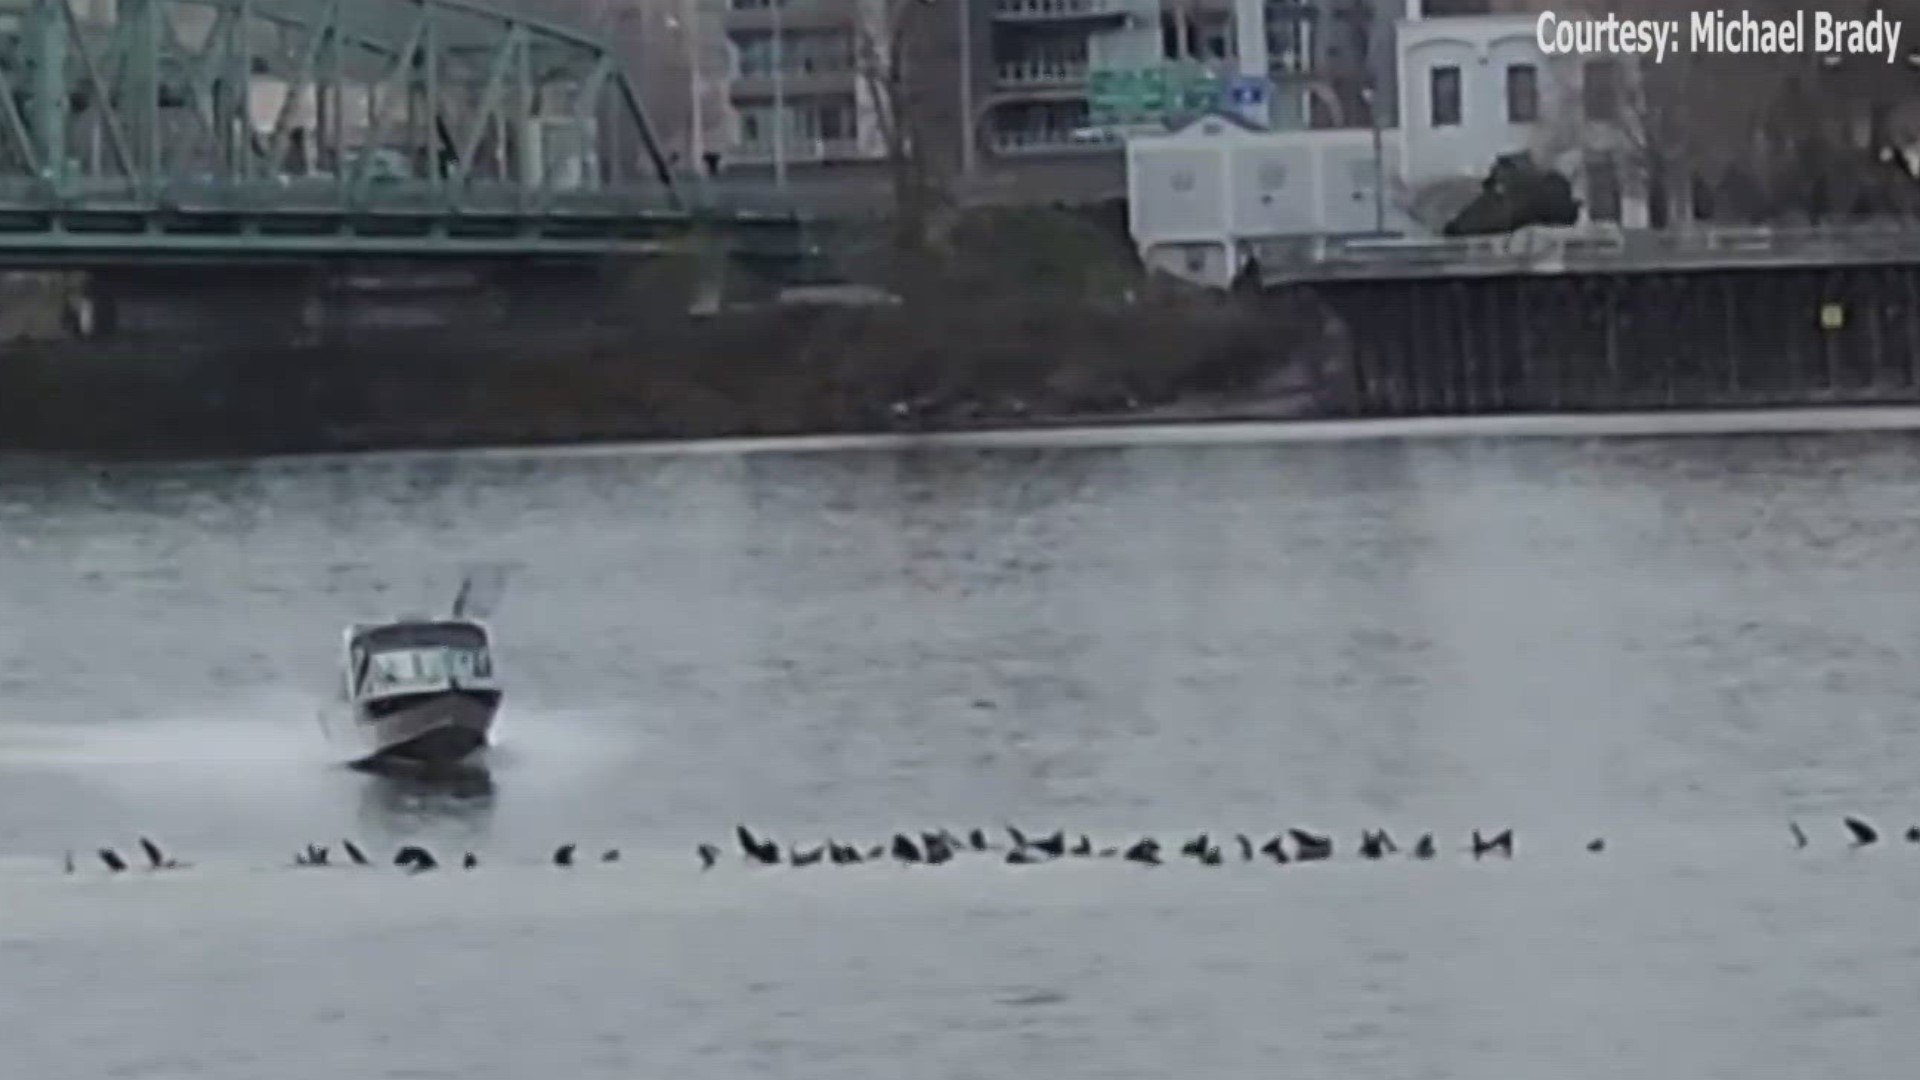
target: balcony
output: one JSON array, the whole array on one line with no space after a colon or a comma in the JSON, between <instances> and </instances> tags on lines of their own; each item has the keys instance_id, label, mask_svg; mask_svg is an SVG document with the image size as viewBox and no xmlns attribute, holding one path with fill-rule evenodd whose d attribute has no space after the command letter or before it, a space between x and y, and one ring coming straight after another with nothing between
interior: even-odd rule
<instances>
[{"instance_id":1,"label":"balcony","mask_svg":"<svg viewBox=\"0 0 1920 1080\"><path fill-rule=\"evenodd\" d=\"M1015 23L1055 23L1069 21L1106 21L1119 22L1128 18L1128 12L1118 0L995 0L993 16L996 21Z\"/></svg>"},{"instance_id":2,"label":"balcony","mask_svg":"<svg viewBox=\"0 0 1920 1080\"><path fill-rule=\"evenodd\" d=\"M784 147L776 147L769 138L755 142L735 144L725 156L729 162L746 165L772 165L782 153L788 165L801 165L876 159L879 154L861 146L857 139L827 139L794 137L787 140Z\"/></svg>"},{"instance_id":3,"label":"balcony","mask_svg":"<svg viewBox=\"0 0 1920 1080\"><path fill-rule=\"evenodd\" d=\"M1120 138L1101 129L1089 128L1072 129L1060 128L999 128L990 132L990 146L995 154L1004 157L1022 157L1109 152L1121 149L1125 145Z\"/></svg>"},{"instance_id":4,"label":"balcony","mask_svg":"<svg viewBox=\"0 0 1920 1080\"><path fill-rule=\"evenodd\" d=\"M857 4L848 0L786 0L776 11L773 6L737 8L730 5L722 14L722 26L728 31L771 31L777 26L784 31L800 31L814 29L834 29L854 26L857 21Z\"/></svg>"},{"instance_id":5,"label":"balcony","mask_svg":"<svg viewBox=\"0 0 1920 1080\"><path fill-rule=\"evenodd\" d=\"M752 74L735 75L728 82L728 95L733 100L770 100L778 96L797 98L828 95L843 96L856 93L859 75L849 69L793 70L780 79L772 73L758 71Z\"/></svg>"},{"instance_id":6,"label":"balcony","mask_svg":"<svg viewBox=\"0 0 1920 1080\"><path fill-rule=\"evenodd\" d=\"M1003 91L1080 89L1086 85L1089 67L1085 60L1025 59L1004 61L996 65L994 86Z\"/></svg>"}]
</instances>

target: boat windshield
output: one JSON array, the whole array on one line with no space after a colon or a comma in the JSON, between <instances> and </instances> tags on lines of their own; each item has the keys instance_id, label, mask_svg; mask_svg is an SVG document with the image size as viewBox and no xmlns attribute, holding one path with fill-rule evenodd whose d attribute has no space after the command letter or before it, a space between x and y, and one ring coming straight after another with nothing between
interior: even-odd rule
<instances>
[{"instance_id":1,"label":"boat windshield","mask_svg":"<svg viewBox=\"0 0 1920 1080\"><path fill-rule=\"evenodd\" d=\"M444 647L484 648L488 645L486 632L470 622L444 622L405 622L364 628L354 637L353 646L379 652L395 649Z\"/></svg>"},{"instance_id":2,"label":"boat windshield","mask_svg":"<svg viewBox=\"0 0 1920 1080\"><path fill-rule=\"evenodd\" d=\"M349 679L355 696L442 688L448 685L492 680L493 666L485 632L473 625L456 623L431 624L420 623L374 627L355 635L351 648Z\"/></svg>"}]
</instances>

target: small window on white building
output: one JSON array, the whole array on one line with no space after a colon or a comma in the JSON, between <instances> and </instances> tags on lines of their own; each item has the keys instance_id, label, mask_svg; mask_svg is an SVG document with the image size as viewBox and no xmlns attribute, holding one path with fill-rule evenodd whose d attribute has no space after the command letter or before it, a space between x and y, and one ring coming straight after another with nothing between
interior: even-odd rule
<instances>
[{"instance_id":1,"label":"small window on white building","mask_svg":"<svg viewBox=\"0 0 1920 1080\"><path fill-rule=\"evenodd\" d=\"M1233 58L1235 54L1232 26L1223 21L1202 27L1199 52L1200 58L1221 60Z\"/></svg>"},{"instance_id":2,"label":"small window on white building","mask_svg":"<svg viewBox=\"0 0 1920 1080\"><path fill-rule=\"evenodd\" d=\"M1192 191L1195 186L1195 177L1192 171L1183 169L1174 173L1171 179L1171 187L1176 192L1184 193Z\"/></svg>"},{"instance_id":3,"label":"small window on white building","mask_svg":"<svg viewBox=\"0 0 1920 1080\"><path fill-rule=\"evenodd\" d=\"M1438 66L1430 70L1430 122L1432 127L1456 126L1462 123L1461 72L1457 66Z\"/></svg>"},{"instance_id":4,"label":"small window on white building","mask_svg":"<svg viewBox=\"0 0 1920 1080\"><path fill-rule=\"evenodd\" d=\"M1612 155L1597 154L1587 157L1585 169L1588 218L1596 222L1620 222L1622 215L1621 183L1618 164Z\"/></svg>"},{"instance_id":5,"label":"small window on white building","mask_svg":"<svg viewBox=\"0 0 1920 1080\"><path fill-rule=\"evenodd\" d=\"M1585 117L1591 121L1610 122L1618 120L1620 103L1619 68L1617 62L1609 58L1588 60L1583 69L1582 90Z\"/></svg>"},{"instance_id":6,"label":"small window on white building","mask_svg":"<svg viewBox=\"0 0 1920 1080\"><path fill-rule=\"evenodd\" d=\"M1507 67L1506 74L1506 93L1508 121L1515 124L1535 123L1539 118L1538 72L1533 64L1514 64Z\"/></svg>"},{"instance_id":7,"label":"small window on white building","mask_svg":"<svg viewBox=\"0 0 1920 1080\"><path fill-rule=\"evenodd\" d=\"M1269 162L1261 165L1258 170L1257 180L1261 191L1267 193L1277 192L1285 187L1287 172L1285 165L1281 163Z\"/></svg>"}]
</instances>

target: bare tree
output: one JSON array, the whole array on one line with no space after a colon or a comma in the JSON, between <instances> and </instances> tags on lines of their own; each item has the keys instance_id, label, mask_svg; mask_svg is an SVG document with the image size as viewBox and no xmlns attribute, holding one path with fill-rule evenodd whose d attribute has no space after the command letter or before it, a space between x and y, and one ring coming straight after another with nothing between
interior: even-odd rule
<instances>
[{"instance_id":1,"label":"bare tree","mask_svg":"<svg viewBox=\"0 0 1920 1080\"><path fill-rule=\"evenodd\" d=\"M1618 138L1625 157L1658 204L1663 195L1674 217L1690 216L1695 186L1725 196L1718 213L1760 219L1882 212L1920 203L1920 188L1886 163L1897 154L1891 123L1898 106L1920 88L1914 65L1899 57L1890 65L1883 55L1820 56L1807 41L1798 52L1771 54L1682 51L1657 64L1643 57L1620 82ZM1605 0L1598 9L1632 19L1679 20L1682 34L1690 34L1695 4L1678 0ZM1920 24L1920 0L1839 0L1821 10L1842 18L1869 20L1879 10L1909 26ZM1752 0L1744 9L1755 19L1793 19L1799 10L1794 0Z\"/></svg>"},{"instance_id":2,"label":"bare tree","mask_svg":"<svg viewBox=\"0 0 1920 1080\"><path fill-rule=\"evenodd\" d=\"M957 116L952 101L960 77L945 9L928 0L858 0L863 9L856 36L857 69L871 97L890 175L893 249L902 270L917 276L945 231L951 217L954 162L948 161L955 133L966 134L967 118Z\"/></svg>"}]
</instances>

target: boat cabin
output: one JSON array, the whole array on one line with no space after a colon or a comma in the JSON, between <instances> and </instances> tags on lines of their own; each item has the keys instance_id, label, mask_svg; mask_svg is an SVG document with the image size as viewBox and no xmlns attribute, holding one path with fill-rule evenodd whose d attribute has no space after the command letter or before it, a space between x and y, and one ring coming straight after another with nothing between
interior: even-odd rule
<instances>
[{"instance_id":1,"label":"boat cabin","mask_svg":"<svg viewBox=\"0 0 1920 1080\"><path fill-rule=\"evenodd\" d=\"M421 620L352 628L347 635L346 689L349 700L362 701L399 695L428 694L449 691L495 689L495 676L488 632L480 624L463 620Z\"/></svg>"}]
</instances>

